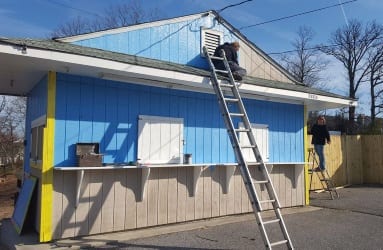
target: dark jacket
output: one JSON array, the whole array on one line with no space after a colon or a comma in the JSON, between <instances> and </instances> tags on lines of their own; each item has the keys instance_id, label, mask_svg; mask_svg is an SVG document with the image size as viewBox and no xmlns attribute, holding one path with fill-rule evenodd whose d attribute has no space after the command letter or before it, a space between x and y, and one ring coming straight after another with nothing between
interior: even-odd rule
<instances>
[{"instance_id":1,"label":"dark jacket","mask_svg":"<svg viewBox=\"0 0 383 250\"><path fill-rule=\"evenodd\" d=\"M225 53L227 61L231 61L236 63L237 65L238 63L238 57L237 52L231 43L224 43L216 48L214 54L214 56L218 57L222 57L221 52L222 48L225 52ZM220 69L224 69L224 66L222 61L218 60L213 60L213 62L216 68Z\"/></svg>"},{"instance_id":2,"label":"dark jacket","mask_svg":"<svg viewBox=\"0 0 383 250\"><path fill-rule=\"evenodd\" d=\"M311 130L312 138L311 144L315 144L324 145L326 144L326 139L328 143L330 140L330 136L326 125L321 125L315 124L312 128Z\"/></svg>"}]
</instances>

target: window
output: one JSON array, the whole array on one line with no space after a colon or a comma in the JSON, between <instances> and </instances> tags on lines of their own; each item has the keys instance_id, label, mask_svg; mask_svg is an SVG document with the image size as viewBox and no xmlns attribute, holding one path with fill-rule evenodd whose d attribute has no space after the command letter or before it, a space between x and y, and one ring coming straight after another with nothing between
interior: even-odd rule
<instances>
[{"instance_id":1,"label":"window","mask_svg":"<svg viewBox=\"0 0 383 250\"><path fill-rule=\"evenodd\" d=\"M264 162L268 162L269 160L269 130L268 125L262 124L251 124L254 137L260 152L262 158ZM246 161L251 162L256 162L256 160L252 149L243 149L244 156ZM240 138L239 138L241 146L242 145L250 145L247 134L245 133L240 133ZM239 123L239 128L244 128L243 123Z\"/></svg>"},{"instance_id":2,"label":"window","mask_svg":"<svg viewBox=\"0 0 383 250\"><path fill-rule=\"evenodd\" d=\"M43 137L43 133L45 125L46 120L46 116L44 115L37 119L33 121L32 122L31 129L31 133L30 154L30 159L36 162L42 160L42 155Z\"/></svg>"},{"instance_id":3,"label":"window","mask_svg":"<svg viewBox=\"0 0 383 250\"><path fill-rule=\"evenodd\" d=\"M160 117L156 116L148 116L140 115L138 123L138 144L137 161L143 164L154 164L177 163L183 163L183 118Z\"/></svg>"},{"instance_id":4,"label":"window","mask_svg":"<svg viewBox=\"0 0 383 250\"><path fill-rule=\"evenodd\" d=\"M214 54L214 52L217 46L218 46L222 43L222 39L223 35L222 32L217 31L209 29L203 28L201 28L201 55L203 55L203 48L205 45L210 55Z\"/></svg>"}]
</instances>

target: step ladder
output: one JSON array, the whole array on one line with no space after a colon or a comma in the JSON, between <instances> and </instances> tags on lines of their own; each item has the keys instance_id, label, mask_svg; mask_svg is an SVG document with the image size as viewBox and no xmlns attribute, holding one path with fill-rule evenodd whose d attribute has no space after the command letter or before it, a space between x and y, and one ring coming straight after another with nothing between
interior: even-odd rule
<instances>
[{"instance_id":1,"label":"step ladder","mask_svg":"<svg viewBox=\"0 0 383 250\"><path fill-rule=\"evenodd\" d=\"M311 170L310 168L308 172L311 176L310 177L310 191L315 191L312 189L313 177L315 172L322 186L325 191L329 192L331 199L338 198L339 198L339 195L336 189L336 187L329 174L327 170L321 171L317 172L313 170L319 166L319 162L316 156L316 154L314 148L310 148L308 149L309 153L308 160L311 164Z\"/></svg>"},{"instance_id":2,"label":"step ladder","mask_svg":"<svg viewBox=\"0 0 383 250\"><path fill-rule=\"evenodd\" d=\"M257 146L245 108L236 83L234 79L224 52L222 49L222 57L217 57L209 55L207 48L205 46L203 50L209 64L211 71L211 77L212 85L217 96L219 105L238 164L247 192L255 214L256 220L260 230L262 238L267 249L271 249L275 246L281 246L285 245L288 249L294 249L288 233L280 210L281 206L278 199L268 171ZM262 180L258 181L253 180L248 167L248 163L245 159L243 149L252 149L258 165L258 171L261 171ZM239 133L244 133L248 136L249 145L241 145L239 141ZM274 213L271 219L265 215L263 206L272 207ZM261 200L259 195L255 189L262 190L266 187L268 198ZM219 60L223 62L225 69L216 69L212 60ZM244 124L244 128L236 128L233 123L240 121ZM218 80L217 74L225 76L225 81ZM273 240L270 239L271 231L273 231Z\"/></svg>"}]
</instances>

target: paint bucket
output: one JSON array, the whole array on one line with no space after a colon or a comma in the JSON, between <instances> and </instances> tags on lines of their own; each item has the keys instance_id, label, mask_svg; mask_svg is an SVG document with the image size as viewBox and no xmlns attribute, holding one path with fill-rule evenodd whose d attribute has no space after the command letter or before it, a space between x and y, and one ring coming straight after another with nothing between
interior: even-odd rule
<instances>
[{"instance_id":1,"label":"paint bucket","mask_svg":"<svg viewBox=\"0 0 383 250\"><path fill-rule=\"evenodd\" d=\"M184 164L192 164L192 154L184 154Z\"/></svg>"}]
</instances>

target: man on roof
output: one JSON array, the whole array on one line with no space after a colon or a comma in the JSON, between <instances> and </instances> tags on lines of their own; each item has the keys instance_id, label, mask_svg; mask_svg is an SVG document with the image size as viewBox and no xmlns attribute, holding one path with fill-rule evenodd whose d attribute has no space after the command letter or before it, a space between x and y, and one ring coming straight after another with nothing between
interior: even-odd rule
<instances>
[{"instance_id":1,"label":"man on roof","mask_svg":"<svg viewBox=\"0 0 383 250\"><path fill-rule=\"evenodd\" d=\"M223 56L222 49L225 53L225 55L228 62L233 75L234 79L238 81L241 81L243 77L247 74L246 69L243 68L239 66L237 51L238 53L240 47L239 42L236 41L231 43L227 43L227 42L221 45L220 45L215 49L214 56L218 57L222 57ZM223 62L219 60L213 60L214 66L218 69L225 70L225 68Z\"/></svg>"}]
</instances>

